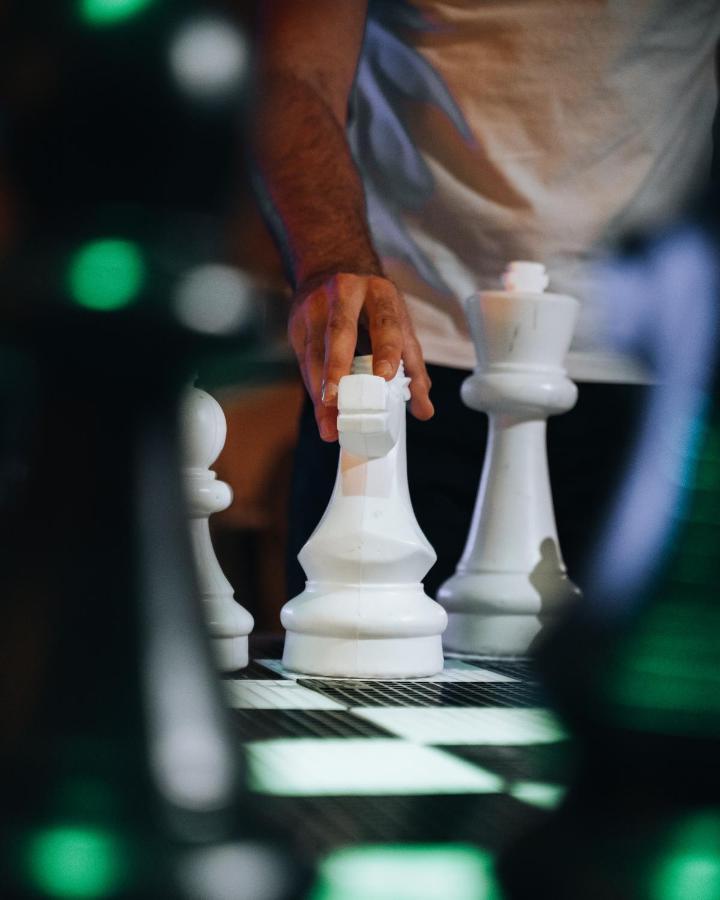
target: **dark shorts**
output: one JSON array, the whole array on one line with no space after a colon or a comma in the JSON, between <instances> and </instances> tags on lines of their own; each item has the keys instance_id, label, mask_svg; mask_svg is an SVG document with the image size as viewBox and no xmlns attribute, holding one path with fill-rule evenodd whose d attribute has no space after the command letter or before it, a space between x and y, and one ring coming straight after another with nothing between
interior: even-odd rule
<instances>
[{"instance_id":1,"label":"dark shorts","mask_svg":"<svg viewBox=\"0 0 720 900\"><path fill-rule=\"evenodd\" d=\"M617 481L623 472L647 389L639 386L582 383L576 407L568 413L549 419L548 456L560 545L570 574L577 577L604 518ZM408 414L408 474L411 498L418 522L437 554L438 560L425 579L426 591L432 596L453 572L464 548L477 492L486 445L487 417L464 406L460 398L460 386L468 372L437 366L427 366L433 383L432 398L437 412L431 421L421 423ZM318 436L311 404L307 400L302 411L291 493L287 567L288 597L296 596L304 587L305 577L295 558L321 518L332 492L338 462L338 445L323 443Z\"/></svg>"}]
</instances>

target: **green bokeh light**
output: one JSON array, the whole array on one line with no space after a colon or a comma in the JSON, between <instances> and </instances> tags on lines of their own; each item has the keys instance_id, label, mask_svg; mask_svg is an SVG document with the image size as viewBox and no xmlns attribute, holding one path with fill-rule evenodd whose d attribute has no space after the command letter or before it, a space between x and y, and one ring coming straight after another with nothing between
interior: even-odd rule
<instances>
[{"instance_id":1,"label":"green bokeh light","mask_svg":"<svg viewBox=\"0 0 720 900\"><path fill-rule=\"evenodd\" d=\"M115 310L129 305L139 293L144 279L145 269L141 253L137 245L129 241L117 239L106 239L91 242L81 247L71 260L68 275L69 289L73 298L78 304L87 308L102 311Z\"/></svg>"},{"instance_id":2,"label":"green bokeh light","mask_svg":"<svg viewBox=\"0 0 720 900\"><path fill-rule=\"evenodd\" d=\"M720 656L717 651L717 636L720 631L720 605L717 601L720 583L720 413L708 403L694 435L684 478L687 493L677 512L676 534L657 582L650 590L647 606L634 628L629 629L618 643L606 669L605 697L612 715L620 726L668 734L707 736L720 734Z\"/></svg>"},{"instance_id":3,"label":"green bokeh light","mask_svg":"<svg viewBox=\"0 0 720 900\"><path fill-rule=\"evenodd\" d=\"M669 850L658 865L651 888L651 900L688 900L693 897L702 900L720 900L720 811L704 811L687 818L676 826L670 840Z\"/></svg>"},{"instance_id":4,"label":"green bokeh light","mask_svg":"<svg viewBox=\"0 0 720 900\"><path fill-rule=\"evenodd\" d=\"M485 851L464 844L422 845L398 845L369 845L342 849L333 853L321 863L318 880L310 896L310 900L435 900L444 896L456 900L499 900L501 895L496 883L491 856Z\"/></svg>"},{"instance_id":5,"label":"green bokeh light","mask_svg":"<svg viewBox=\"0 0 720 900\"><path fill-rule=\"evenodd\" d=\"M94 26L112 25L130 18L141 12L153 2L153 0L80 0L79 7L81 19L87 24Z\"/></svg>"},{"instance_id":6,"label":"green bokeh light","mask_svg":"<svg viewBox=\"0 0 720 900\"><path fill-rule=\"evenodd\" d=\"M34 885L45 894L51 897L84 899L102 897L116 890L120 884L123 875L122 854L118 839L110 832L92 827L60 826L47 829L34 835L28 844L26 861L29 876Z\"/></svg>"}]
</instances>

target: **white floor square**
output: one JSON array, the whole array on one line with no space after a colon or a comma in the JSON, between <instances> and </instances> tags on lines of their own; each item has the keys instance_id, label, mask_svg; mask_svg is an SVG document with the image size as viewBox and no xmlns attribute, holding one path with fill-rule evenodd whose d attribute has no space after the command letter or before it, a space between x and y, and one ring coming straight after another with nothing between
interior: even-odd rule
<instances>
[{"instance_id":1,"label":"white floor square","mask_svg":"<svg viewBox=\"0 0 720 900\"><path fill-rule=\"evenodd\" d=\"M481 745L514 746L550 743L564 740L567 736L556 717L549 710L520 708L434 707L413 708L401 707L352 708L353 715L363 718L404 739L421 744L444 745Z\"/></svg>"},{"instance_id":2,"label":"white floor square","mask_svg":"<svg viewBox=\"0 0 720 900\"><path fill-rule=\"evenodd\" d=\"M335 739L290 738L251 742L246 745L251 790L261 793L286 796L401 795L487 793L502 792L504 781L493 773L434 748L421 746L390 738L353 738Z\"/></svg>"},{"instance_id":3,"label":"white floor square","mask_svg":"<svg viewBox=\"0 0 720 900\"><path fill-rule=\"evenodd\" d=\"M344 706L319 693L298 685L294 681L238 680L225 682L226 695L230 708L243 709L294 709L317 710L343 710Z\"/></svg>"}]
</instances>

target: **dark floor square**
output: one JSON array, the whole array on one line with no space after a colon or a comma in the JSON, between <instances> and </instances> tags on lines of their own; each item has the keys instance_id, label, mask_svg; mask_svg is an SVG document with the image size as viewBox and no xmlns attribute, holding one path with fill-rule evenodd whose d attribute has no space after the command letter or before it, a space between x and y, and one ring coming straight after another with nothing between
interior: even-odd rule
<instances>
[{"instance_id":1,"label":"dark floor square","mask_svg":"<svg viewBox=\"0 0 720 900\"><path fill-rule=\"evenodd\" d=\"M526 658L515 658L501 659L485 657L463 657L462 661L479 668L490 670L506 676L519 679L525 681L533 681L539 679L531 661Z\"/></svg>"},{"instance_id":2,"label":"dark floor square","mask_svg":"<svg viewBox=\"0 0 720 900\"><path fill-rule=\"evenodd\" d=\"M543 820L548 813L525 804L506 794L464 795L335 797L263 798L267 815L279 822L283 822L289 832L295 835L302 851L316 858L338 847L357 843L456 842L469 841L492 851L498 851L522 831Z\"/></svg>"},{"instance_id":3,"label":"dark floor square","mask_svg":"<svg viewBox=\"0 0 720 900\"><path fill-rule=\"evenodd\" d=\"M231 715L240 737L244 741L262 740L275 738L298 737L384 737L392 736L382 728L357 717L346 711L330 710L300 710L296 709L284 710L232 709Z\"/></svg>"},{"instance_id":4,"label":"dark floor square","mask_svg":"<svg viewBox=\"0 0 720 900\"><path fill-rule=\"evenodd\" d=\"M363 707L422 707L437 706L460 707L535 707L544 705L544 700L538 688L533 683L423 682L393 681L360 681L313 679L299 679L298 684L321 693L350 708Z\"/></svg>"},{"instance_id":5,"label":"dark floor square","mask_svg":"<svg viewBox=\"0 0 720 900\"><path fill-rule=\"evenodd\" d=\"M556 743L525 746L493 746L443 745L441 750L478 765L513 782L517 780L566 785L572 778L575 755L570 741L561 741Z\"/></svg>"}]
</instances>

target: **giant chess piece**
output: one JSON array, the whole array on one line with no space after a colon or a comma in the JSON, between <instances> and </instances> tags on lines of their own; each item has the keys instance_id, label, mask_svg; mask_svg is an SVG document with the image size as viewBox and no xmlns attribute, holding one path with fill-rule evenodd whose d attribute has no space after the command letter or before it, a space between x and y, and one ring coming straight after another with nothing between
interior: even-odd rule
<instances>
[{"instance_id":1,"label":"giant chess piece","mask_svg":"<svg viewBox=\"0 0 720 900\"><path fill-rule=\"evenodd\" d=\"M412 509L407 483L405 433L405 405L410 393L402 365L391 383L372 374L372 356L356 357L351 375L340 379L338 399L339 467L333 495L320 523L298 556L308 578L305 591L285 605L280 618L287 631L283 662L288 669L327 676L356 677L408 677L434 674L443 668L441 636L447 622L444 610L424 593L421 581L435 560L435 553L420 530Z\"/></svg>"},{"instance_id":2,"label":"giant chess piece","mask_svg":"<svg viewBox=\"0 0 720 900\"><path fill-rule=\"evenodd\" d=\"M226 420L220 404L209 394L195 387L190 387L185 395L182 408L182 432L185 463L183 470L190 520L190 535L196 566L200 594L205 610L217 662L222 671L233 671L248 665L248 636L254 625L252 616L234 598L233 588L224 574L215 555L209 528L209 516L227 508L232 501L232 489L210 469L224 446L226 435Z\"/></svg>"},{"instance_id":3,"label":"giant chess piece","mask_svg":"<svg viewBox=\"0 0 720 900\"><path fill-rule=\"evenodd\" d=\"M442 586L437 597L450 616L444 642L447 650L494 655L520 655L527 652L531 643L562 603L580 592L567 577L558 542L549 478L546 445L547 416L568 411L576 402L577 390L563 368L577 314L578 302L570 297L543 292L548 282L544 267L537 263L513 262L503 277L504 291L484 291L468 299L467 312L479 362L474 373L462 384L462 398L469 407L486 412L489 417L488 448L467 544L454 576Z\"/></svg>"}]
</instances>

